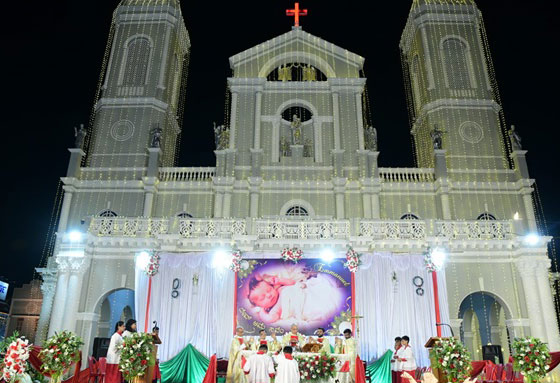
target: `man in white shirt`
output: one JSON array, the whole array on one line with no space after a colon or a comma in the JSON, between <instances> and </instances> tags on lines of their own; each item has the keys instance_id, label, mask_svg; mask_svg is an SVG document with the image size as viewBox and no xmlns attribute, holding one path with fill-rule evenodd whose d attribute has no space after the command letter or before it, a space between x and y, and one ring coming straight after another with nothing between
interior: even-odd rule
<instances>
[{"instance_id":1,"label":"man in white shirt","mask_svg":"<svg viewBox=\"0 0 560 383\"><path fill-rule=\"evenodd\" d=\"M283 355L279 355L276 359L278 364L277 368L277 372L275 380L275 383L300 383L300 376L298 362L293 358L292 353L292 347L286 346L283 350Z\"/></svg>"},{"instance_id":2,"label":"man in white shirt","mask_svg":"<svg viewBox=\"0 0 560 383\"><path fill-rule=\"evenodd\" d=\"M271 379L275 374L274 364L271 357L267 355L268 347L264 344L259 346L258 352L250 356L243 368L244 372L248 377L248 383L270 383Z\"/></svg>"},{"instance_id":3,"label":"man in white shirt","mask_svg":"<svg viewBox=\"0 0 560 383\"><path fill-rule=\"evenodd\" d=\"M397 353L397 360L400 364L400 368L402 372L406 372L414 378L416 374L417 367L413 351L409 344L409 336L403 336L401 340L401 347Z\"/></svg>"}]
</instances>

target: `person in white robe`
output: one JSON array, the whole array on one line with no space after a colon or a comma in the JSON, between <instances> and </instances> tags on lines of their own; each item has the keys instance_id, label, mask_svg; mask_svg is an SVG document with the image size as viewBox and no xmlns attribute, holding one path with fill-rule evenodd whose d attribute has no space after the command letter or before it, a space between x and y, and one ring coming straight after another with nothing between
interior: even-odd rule
<instances>
[{"instance_id":1,"label":"person in white robe","mask_svg":"<svg viewBox=\"0 0 560 383\"><path fill-rule=\"evenodd\" d=\"M329 354L331 353L331 347L329 339L324 336L325 332L324 328L321 328L321 327L316 330L317 338L310 337L309 339L309 343L317 343L321 344L321 348L320 352L323 353L323 352Z\"/></svg>"},{"instance_id":2,"label":"person in white robe","mask_svg":"<svg viewBox=\"0 0 560 383\"><path fill-rule=\"evenodd\" d=\"M397 354L401 347L401 337L396 337L395 340L395 347L394 345L395 350L393 354L391 361L392 383L397 383L400 381L401 369L400 371L401 366L399 361L397 359Z\"/></svg>"},{"instance_id":3,"label":"person in white robe","mask_svg":"<svg viewBox=\"0 0 560 383\"><path fill-rule=\"evenodd\" d=\"M137 324L136 320L132 319L128 319L125 326L125 330L123 333L123 338L125 338L129 336L133 333L137 332Z\"/></svg>"},{"instance_id":4,"label":"person in white robe","mask_svg":"<svg viewBox=\"0 0 560 383\"><path fill-rule=\"evenodd\" d=\"M241 351L249 349L248 343L243 336L245 330L240 326L236 328L236 334L232 340L230 348L227 371L226 380L227 383L240 383L244 379L242 367L241 362Z\"/></svg>"},{"instance_id":5,"label":"person in white robe","mask_svg":"<svg viewBox=\"0 0 560 383\"><path fill-rule=\"evenodd\" d=\"M302 348L305 344L305 339L304 335L298 332L298 327L296 324L292 324L291 328L289 333L285 334L282 339L282 346L289 346L296 350Z\"/></svg>"},{"instance_id":6,"label":"person in white robe","mask_svg":"<svg viewBox=\"0 0 560 383\"><path fill-rule=\"evenodd\" d=\"M276 358L277 365L278 364L274 383L300 383L300 376L298 362L293 358L292 353L292 347L286 346L283 350L283 355L278 355Z\"/></svg>"},{"instance_id":7,"label":"person in white robe","mask_svg":"<svg viewBox=\"0 0 560 383\"><path fill-rule=\"evenodd\" d=\"M265 329L259 331L259 337L253 342L252 347L252 351L257 351L261 345L266 345L271 352L276 352L280 351L281 346L274 332L271 333L271 340L267 339L267 334Z\"/></svg>"},{"instance_id":8,"label":"person in white robe","mask_svg":"<svg viewBox=\"0 0 560 383\"><path fill-rule=\"evenodd\" d=\"M120 321L116 323L115 332L112 336L110 342L107 354L106 360L105 383L122 383L122 375L119 369L119 365L121 354L121 352L118 347L124 343L122 335L125 330L125 326L124 322Z\"/></svg>"},{"instance_id":9,"label":"person in white robe","mask_svg":"<svg viewBox=\"0 0 560 383\"><path fill-rule=\"evenodd\" d=\"M414 378L416 374L417 367L414 354L412 349L409 344L409 336L403 336L401 342L401 347L397 353L397 359L400 363L400 367L402 372L406 372Z\"/></svg>"},{"instance_id":10,"label":"person in white robe","mask_svg":"<svg viewBox=\"0 0 560 383\"><path fill-rule=\"evenodd\" d=\"M265 344L259 346L258 352L250 356L242 369L248 378L248 383L270 383L275 374L274 364L272 358L267 353L269 349Z\"/></svg>"}]
</instances>

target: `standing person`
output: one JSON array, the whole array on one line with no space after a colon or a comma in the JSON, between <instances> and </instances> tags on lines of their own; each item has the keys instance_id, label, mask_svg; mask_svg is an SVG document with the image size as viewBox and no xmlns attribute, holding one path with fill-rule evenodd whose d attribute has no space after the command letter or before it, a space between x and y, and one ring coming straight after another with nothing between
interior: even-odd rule
<instances>
[{"instance_id":1,"label":"standing person","mask_svg":"<svg viewBox=\"0 0 560 383\"><path fill-rule=\"evenodd\" d=\"M262 345L266 345L270 351L277 352L279 351L280 347L279 343L274 332L271 333L271 337L272 339L270 342L267 338L267 334L265 329L259 331L259 336L256 341L252 344L252 347L253 351L258 351L260 346Z\"/></svg>"},{"instance_id":2,"label":"standing person","mask_svg":"<svg viewBox=\"0 0 560 383\"><path fill-rule=\"evenodd\" d=\"M416 374L416 369L417 367L414 354L412 349L409 344L409 337L405 335L401 340L401 347L397 354L397 360L401 363L400 367L402 372L406 372L415 378Z\"/></svg>"},{"instance_id":3,"label":"standing person","mask_svg":"<svg viewBox=\"0 0 560 383\"><path fill-rule=\"evenodd\" d=\"M132 335L132 333L138 332L137 331L137 324L136 320L132 319L130 319L126 322L125 329L125 330L122 336L124 337L122 338Z\"/></svg>"},{"instance_id":4,"label":"standing person","mask_svg":"<svg viewBox=\"0 0 560 383\"><path fill-rule=\"evenodd\" d=\"M148 380L148 383L156 381L157 382L161 381L161 376L159 368L159 360L157 359L158 345L163 344L159 336L159 328L156 321L154 321L155 326L153 327L151 335L152 335L154 345L151 358L150 358L147 372L147 376L153 378L150 380Z\"/></svg>"},{"instance_id":5,"label":"standing person","mask_svg":"<svg viewBox=\"0 0 560 383\"><path fill-rule=\"evenodd\" d=\"M250 356L243 368L244 373L248 376L248 383L269 383L275 374L274 364L271 357L267 355L268 349L267 345L261 344L258 349L257 353Z\"/></svg>"},{"instance_id":6,"label":"standing person","mask_svg":"<svg viewBox=\"0 0 560 383\"><path fill-rule=\"evenodd\" d=\"M285 334L282 341L282 345L285 346L289 346L293 349L298 349L302 347L305 343L305 338L302 334L298 332L298 327L296 324L292 324L291 328L289 333Z\"/></svg>"},{"instance_id":7,"label":"standing person","mask_svg":"<svg viewBox=\"0 0 560 383\"><path fill-rule=\"evenodd\" d=\"M277 368L277 372L275 380L275 383L300 383L300 375L299 371L298 362L293 359L292 352L292 347L286 346L283 350L283 355L279 355L276 360L278 364Z\"/></svg>"},{"instance_id":8,"label":"standing person","mask_svg":"<svg viewBox=\"0 0 560 383\"><path fill-rule=\"evenodd\" d=\"M391 362L392 382L394 383L398 383L400 380L400 362L398 362L397 358L397 354L401 347L401 337L396 337L395 340L394 350L395 348Z\"/></svg>"},{"instance_id":9,"label":"standing person","mask_svg":"<svg viewBox=\"0 0 560 383\"><path fill-rule=\"evenodd\" d=\"M112 335L109 346L106 359L107 363L106 368L105 383L121 383L123 379L119 367L121 352L117 347L123 344L123 339L122 335L125 330L124 322L118 321L115 327L115 333Z\"/></svg>"},{"instance_id":10,"label":"standing person","mask_svg":"<svg viewBox=\"0 0 560 383\"><path fill-rule=\"evenodd\" d=\"M248 349L248 345L243 336L244 330L240 325L236 329L236 334L232 340L230 348L227 371L226 382L229 383L237 383L241 382L242 377L243 373L241 363L241 351Z\"/></svg>"},{"instance_id":11,"label":"standing person","mask_svg":"<svg viewBox=\"0 0 560 383\"><path fill-rule=\"evenodd\" d=\"M325 329L320 327L314 332L319 336L315 339L311 337L310 338L310 342L317 343L321 344L321 348L320 353L324 352L328 354L332 353L331 352L331 349L330 342L328 338L324 337L325 331Z\"/></svg>"}]
</instances>

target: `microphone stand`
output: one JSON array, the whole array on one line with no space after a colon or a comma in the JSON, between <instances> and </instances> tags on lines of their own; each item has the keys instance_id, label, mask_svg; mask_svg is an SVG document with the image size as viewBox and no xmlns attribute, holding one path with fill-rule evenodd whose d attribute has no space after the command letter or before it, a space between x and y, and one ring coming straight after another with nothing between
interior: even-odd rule
<instances>
[{"instance_id":1,"label":"microphone stand","mask_svg":"<svg viewBox=\"0 0 560 383\"><path fill-rule=\"evenodd\" d=\"M453 329L449 324L445 323L436 323L436 326L440 327L443 326L447 326L450 330L452 337L454 337L454 333Z\"/></svg>"}]
</instances>

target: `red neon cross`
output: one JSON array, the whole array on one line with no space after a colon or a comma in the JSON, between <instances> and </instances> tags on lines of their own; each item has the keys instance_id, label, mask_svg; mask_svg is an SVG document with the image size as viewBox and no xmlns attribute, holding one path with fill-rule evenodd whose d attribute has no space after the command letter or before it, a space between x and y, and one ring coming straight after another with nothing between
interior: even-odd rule
<instances>
[{"instance_id":1,"label":"red neon cross","mask_svg":"<svg viewBox=\"0 0 560 383\"><path fill-rule=\"evenodd\" d=\"M295 26L299 28L299 16L306 16L307 14L307 9L300 10L299 7L299 3L297 2L296 1L294 9L287 9L286 11L286 15L289 16L294 16L295 20L294 21Z\"/></svg>"}]
</instances>

